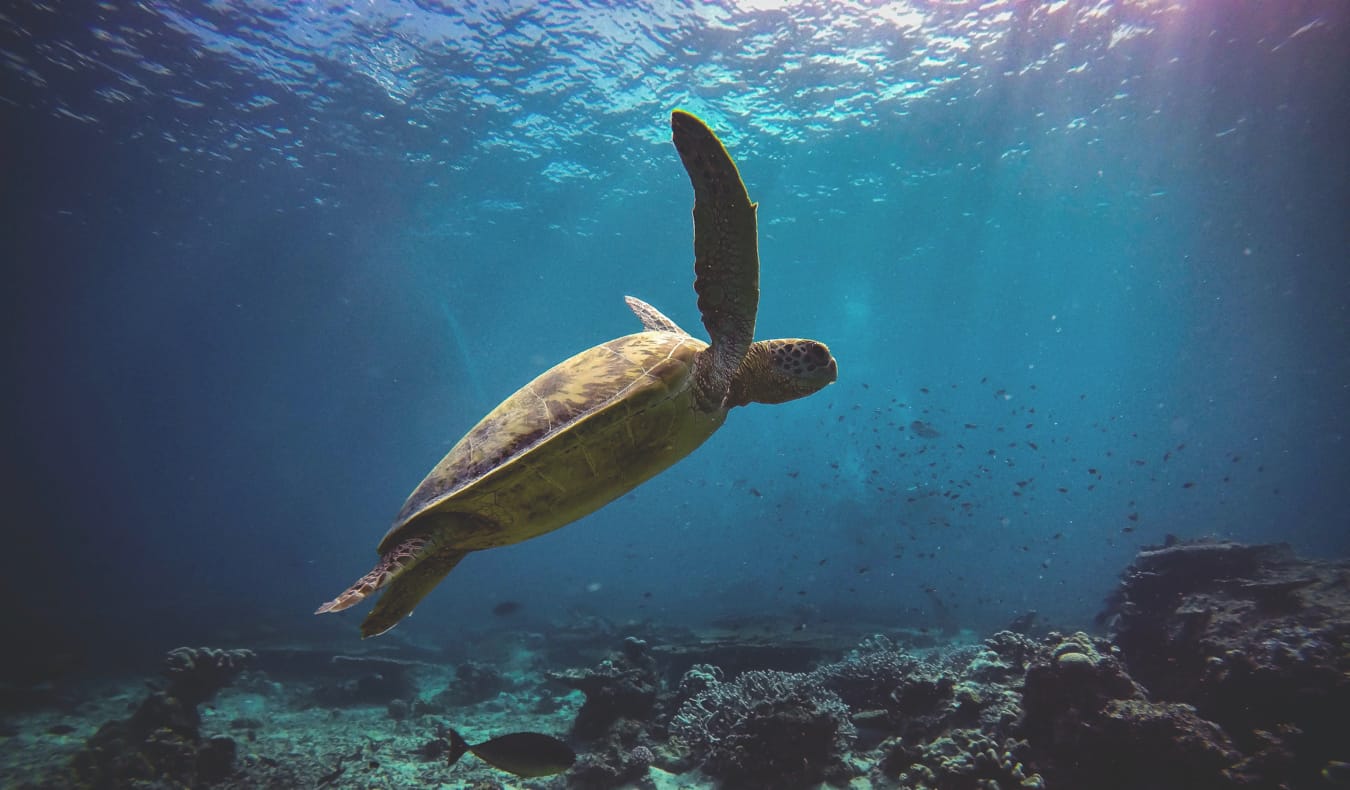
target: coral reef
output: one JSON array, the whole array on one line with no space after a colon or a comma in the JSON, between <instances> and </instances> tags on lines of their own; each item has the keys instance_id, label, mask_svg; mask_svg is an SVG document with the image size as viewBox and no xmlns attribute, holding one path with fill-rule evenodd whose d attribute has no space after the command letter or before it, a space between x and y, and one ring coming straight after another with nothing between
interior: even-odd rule
<instances>
[{"instance_id":1,"label":"coral reef","mask_svg":"<svg viewBox=\"0 0 1350 790\"><path fill-rule=\"evenodd\" d=\"M811 674L815 680L838 695L851 710L864 713L869 726L913 738L930 736L935 729L941 729L945 711L953 697L955 678L934 661L923 661L901 650L882 635L876 635L866 640L843 660L820 667Z\"/></svg>"},{"instance_id":2,"label":"coral reef","mask_svg":"<svg viewBox=\"0 0 1350 790\"><path fill-rule=\"evenodd\" d=\"M411 676L421 662L393 657L370 655L337 655L331 657L327 671L321 677L324 683L315 688L311 696L313 703L322 707L335 708L368 705L385 705L394 699L410 699L416 694L416 687Z\"/></svg>"},{"instance_id":3,"label":"coral reef","mask_svg":"<svg viewBox=\"0 0 1350 790\"><path fill-rule=\"evenodd\" d=\"M620 648L591 669L547 673L549 679L583 693L585 701L578 712L572 728L573 736L589 742L589 751L581 755L567 774L568 786L582 788L608 788L628 785L646 775L654 759L650 748L638 743L657 704L661 681L656 662L646 641L630 636L625 638Z\"/></svg>"},{"instance_id":4,"label":"coral reef","mask_svg":"<svg viewBox=\"0 0 1350 790\"><path fill-rule=\"evenodd\" d=\"M511 687L508 679L495 667L475 661L466 661L456 665L454 680L451 684L432 698L432 705L442 708L451 708L475 704L491 699Z\"/></svg>"},{"instance_id":5,"label":"coral reef","mask_svg":"<svg viewBox=\"0 0 1350 790\"><path fill-rule=\"evenodd\" d=\"M1198 714L1220 726L1247 757L1240 770L1259 777L1285 776L1294 786L1321 786L1323 768L1346 757L1343 738L1350 729L1350 563L1309 561L1295 557L1287 544L1249 545L1213 541L1173 542L1141 551L1123 575L1121 584L1104 615L1110 618L1113 636L1131 672L1155 697L1194 705Z\"/></svg>"},{"instance_id":6,"label":"coral reef","mask_svg":"<svg viewBox=\"0 0 1350 790\"><path fill-rule=\"evenodd\" d=\"M624 719L642 719L651 712L656 702L660 684L660 675L645 641L628 636L620 651L613 653L592 669L547 673L550 679L582 692L586 699L575 722L573 734L583 739L597 739L605 736L616 723Z\"/></svg>"},{"instance_id":7,"label":"coral reef","mask_svg":"<svg viewBox=\"0 0 1350 790\"><path fill-rule=\"evenodd\" d=\"M1220 787L1237 786L1229 771L1241 759L1222 729L1198 716L1190 705L1150 701L1144 689L1129 676L1113 644L1080 632L1064 638L1051 633L1047 647L1027 669L1023 694L1024 715L1019 730L1035 750L1036 762L1051 787L1150 788Z\"/></svg>"},{"instance_id":8,"label":"coral reef","mask_svg":"<svg viewBox=\"0 0 1350 790\"><path fill-rule=\"evenodd\" d=\"M1001 631L979 642L956 638L942 644L913 640L901 628L865 638L866 630L784 634L781 655L761 623L746 638L754 650L738 653L736 636L714 626L715 637L645 623L613 650L614 630L567 642L568 655L588 655L582 668L544 674L549 645L510 637L510 666L464 655L453 665L434 649L413 645L347 656L293 643L252 653L193 647L169 651L158 685L146 697L138 680L126 681L98 703L17 705L0 721L9 784L27 790L74 787L396 787L435 786L605 789L623 787L817 788L821 783L956 790L1089 787L1104 790L1258 788L1289 790L1350 786L1350 761L1342 737L1350 726L1350 564L1300 561L1286 547L1176 542L1143 550L1125 573L1104 617L1110 634ZM445 767L450 726L479 742L517 731L572 732L579 758L562 776L519 782L480 760ZM65 770L38 770L42 757ZM554 693L551 684L583 693Z\"/></svg>"},{"instance_id":9,"label":"coral reef","mask_svg":"<svg viewBox=\"0 0 1350 790\"><path fill-rule=\"evenodd\" d=\"M908 788L969 788L981 790L998 790L1002 788L1044 788L1044 779L1023 765L1029 750L1027 742L1009 738L999 743L979 730L957 729L928 742L911 745L899 738L883 746L886 755L881 766L883 773L897 778L900 786Z\"/></svg>"},{"instance_id":10,"label":"coral reef","mask_svg":"<svg viewBox=\"0 0 1350 790\"><path fill-rule=\"evenodd\" d=\"M227 650L205 647L194 648L179 647L169 651L165 658L165 673L169 680L167 694L178 699L185 705L194 707L206 701L227 685L244 669L256 659L256 654L250 649Z\"/></svg>"},{"instance_id":11,"label":"coral reef","mask_svg":"<svg viewBox=\"0 0 1350 790\"><path fill-rule=\"evenodd\" d=\"M800 787L825 781L845 781L852 771L842 759L855 733L844 701L810 674L752 670L743 673L729 683L701 676L697 681L708 685L678 708L669 728L701 759L703 770L735 787L756 788Z\"/></svg>"},{"instance_id":12,"label":"coral reef","mask_svg":"<svg viewBox=\"0 0 1350 790\"><path fill-rule=\"evenodd\" d=\"M169 787L199 786L221 781L232 773L236 755L236 741L225 736L203 738L200 733L200 715L197 708L226 686L256 657L252 650L226 650L182 647L171 650L165 657L166 688L153 691L129 718L106 722L71 760L69 780L72 786L97 788L126 786L147 782Z\"/></svg>"}]
</instances>

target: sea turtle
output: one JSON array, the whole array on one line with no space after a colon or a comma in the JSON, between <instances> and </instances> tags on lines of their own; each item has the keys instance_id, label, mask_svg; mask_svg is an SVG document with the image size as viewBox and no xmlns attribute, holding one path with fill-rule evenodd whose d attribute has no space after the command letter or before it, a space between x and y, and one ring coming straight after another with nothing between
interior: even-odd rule
<instances>
[{"instance_id":1,"label":"sea turtle","mask_svg":"<svg viewBox=\"0 0 1350 790\"><path fill-rule=\"evenodd\" d=\"M360 627L363 637L382 634L403 619L469 552L517 543L557 529L599 508L687 456L723 424L729 409L753 402L781 403L814 393L837 379L837 365L826 344L806 339L753 340L758 298L756 210L732 160L715 134L696 116L676 109L671 116L673 140L694 188L695 292L711 346L691 336L651 305L630 296L625 299L645 330L605 342L556 365L501 403L464 436L411 494L378 547L376 567L315 613L342 611L387 587Z\"/></svg>"}]
</instances>

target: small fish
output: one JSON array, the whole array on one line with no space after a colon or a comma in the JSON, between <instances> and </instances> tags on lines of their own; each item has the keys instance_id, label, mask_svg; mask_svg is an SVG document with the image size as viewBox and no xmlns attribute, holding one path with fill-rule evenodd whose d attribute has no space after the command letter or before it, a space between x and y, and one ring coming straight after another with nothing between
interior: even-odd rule
<instances>
[{"instance_id":1,"label":"small fish","mask_svg":"<svg viewBox=\"0 0 1350 790\"><path fill-rule=\"evenodd\" d=\"M454 729L449 729L449 741L448 764L452 766L467 752L471 752L480 759L496 768L526 778L554 775L565 771L575 763L576 754L567 744L556 738L543 734L531 732L522 732L503 735L476 745L470 745Z\"/></svg>"},{"instance_id":2,"label":"small fish","mask_svg":"<svg viewBox=\"0 0 1350 790\"><path fill-rule=\"evenodd\" d=\"M513 615L519 611L522 606L518 601L507 600L498 603L492 607L492 613L497 616L502 617Z\"/></svg>"},{"instance_id":3,"label":"small fish","mask_svg":"<svg viewBox=\"0 0 1350 790\"><path fill-rule=\"evenodd\" d=\"M939 438L942 434L930 424L915 419L909 426L912 431L919 436L926 439Z\"/></svg>"}]
</instances>

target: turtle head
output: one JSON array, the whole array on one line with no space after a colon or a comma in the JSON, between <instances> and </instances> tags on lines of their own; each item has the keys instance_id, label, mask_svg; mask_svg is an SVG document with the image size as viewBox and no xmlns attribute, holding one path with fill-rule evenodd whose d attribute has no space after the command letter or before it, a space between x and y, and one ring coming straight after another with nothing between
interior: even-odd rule
<instances>
[{"instance_id":1,"label":"turtle head","mask_svg":"<svg viewBox=\"0 0 1350 790\"><path fill-rule=\"evenodd\" d=\"M794 338L759 341L751 344L741 365L735 374L726 403L728 408L754 402L770 404L782 403L815 393L836 380L838 372L836 361L825 344L815 340Z\"/></svg>"}]
</instances>

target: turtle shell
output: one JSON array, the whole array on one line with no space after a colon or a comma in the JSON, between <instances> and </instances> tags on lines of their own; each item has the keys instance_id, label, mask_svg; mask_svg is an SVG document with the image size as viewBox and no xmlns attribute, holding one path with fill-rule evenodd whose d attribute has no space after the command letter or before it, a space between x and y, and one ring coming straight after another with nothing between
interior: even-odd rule
<instances>
[{"instance_id":1,"label":"turtle shell","mask_svg":"<svg viewBox=\"0 0 1350 790\"><path fill-rule=\"evenodd\" d=\"M551 368L504 401L471 429L413 491L378 547L381 555L410 537L432 534L441 547L477 550L519 542L557 529L595 510L675 463L703 443L725 420L725 411L701 412L695 405L692 383L695 358L708 345L683 333L651 331L622 337L588 349Z\"/></svg>"}]
</instances>

